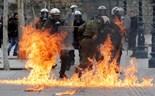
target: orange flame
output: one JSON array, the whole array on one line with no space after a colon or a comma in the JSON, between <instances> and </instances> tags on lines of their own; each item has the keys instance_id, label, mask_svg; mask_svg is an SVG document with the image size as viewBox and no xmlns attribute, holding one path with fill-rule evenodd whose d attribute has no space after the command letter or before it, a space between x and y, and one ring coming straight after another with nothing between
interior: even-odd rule
<instances>
[{"instance_id":1,"label":"orange flame","mask_svg":"<svg viewBox=\"0 0 155 96\"><path fill-rule=\"evenodd\" d=\"M47 30L45 31L39 30L32 28L32 25L30 25L26 27L25 26L24 31L23 37L20 42L20 44L19 42L20 48L19 53L22 53L24 49L26 54L26 55L28 59L26 66L26 68L32 68L31 72L28 78L28 80L33 81L43 80L43 82L44 82L50 78L51 67L55 65L56 53L57 52L59 52L60 54L61 46L60 48L63 38L66 36L63 34L59 34L61 35L56 34L54 35L50 35Z\"/></svg>"},{"instance_id":2,"label":"orange flame","mask_svg":"<svg viewBox=\"0 0 155 96\"><path fill-rule=\"evenodd\" d=\"M34 88L29 88L24 91L26 92L31 92L40 91L46 87L44 86L38 86Z\"/></svg>"},{"instance_id":3,"label":"orange flame","mask_svg":"<svg viewBox=\"0 0 155 96\"><path fill-rule=\"evenodd\" d=\"M122 21L116 17L114 19L114 23L119 27L122 33L122 36L124 36L126 31L126 29Z\"/></svg>"},{"instance_id":4,"label":"orange flame","mask_svg":"<svg viewBox=\"0 0 155 96\"><path fill-rule=\"evenodd\" d=\"M30 25L28 26L24 28L23 37L19 43L20 47L20 52L22 53L24 49L25 51L26 57L28 61L26 65L27 68L32 68L32 69L28 77L24 77L23 79L13 80L0 80L0 83L13 84L32 85L36 86L37 85L38 87L30 89L25 90L28 91L32 91L41 90L46 86L61 86L82 87L128 87L132 86L135 87L140 86L144 87L149 86L153 86L152 81L154 79L147 78L143 78L143 82L138 82L138 78L135 74L137 71L135 67L136 65L135 59L131 59L131 66L127 67L124 71L125 76L124 78L120 78L120 74L116 73L116 69L119 69L116 63L116 60L117 56L113 61L109 61L111 60L111 51L114 48L112 44L110 36L109 36L104 44L101 48L101 53L104 54L104 59L98 62L92 60L93 64L94 62L93 70L88 71L87 69L83 74L81 78L78 78L77 74L75 74L69 79L62 80L58 80L51 71L51 67L55 64L56 52L60 53L61 49L61 44L63 40L64 37L65 39L65 34L60 34L50 35L47 31L43 31L35 29ZM72 93L72 91L70 92L68 93Z\"/></svg>"}]
</instances>

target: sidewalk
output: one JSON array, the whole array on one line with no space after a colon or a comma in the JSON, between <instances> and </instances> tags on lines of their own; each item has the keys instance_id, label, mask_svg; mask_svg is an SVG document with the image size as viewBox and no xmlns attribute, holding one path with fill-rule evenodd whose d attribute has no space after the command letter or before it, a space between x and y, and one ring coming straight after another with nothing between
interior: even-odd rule
<instances>
[{"instance_id":1,"label":"sidewalk","mask_svg":"<svg viewBox=\"0 0 155 96\"><path fill-rule=\"evenodd\" d=\"M148 87L150 88L143 87L139 87L135 88L131 87L129 88L77 88L78 92L71 96L155 96L155 87ZM25 92L24 90L28 88L30 88L33 86L18 85L14 85L0 84L0 96L56 96L53 94L57 93L67 91L71 89L75 89L76 88L66 87L48 87L44 89L40 92ZM155 68L148 68L148 61L150 57L152 57L149 55L151 51L151 47L149 46L149 50L148 55L149 58L145 59L137 59L137 66L138 72L137 74L140 79L145 76L151 77L154 78L153 82L155 85ZM0 80L15 80L19 78L27 77L29 73L29 71L25 70L12 70L8 71L0 70ZM21 61L17 59L9 59L10 65L11 68L14 69L23 69L26 61ZM129 65L129 61L130 57L129 57L132 53L130 50L128 56L127 54L124 50L123 53L121 63L121 67L123 68ZM60 67L60 60L58 57L57 60L56 59L58 66L53 71L56 75L56 76L60 75L58 74ZM146 39L146 44L148 45L152 44L151 43L151 35L147 35L149 34L145 35ZM70 76L75 73L74 72L73 65L71 69L71 70L65 73ZM78 57L78 51L76 51L75 64L77 65L79 64ZM0 62L0 68L4 67L3 66ZM11 56L10 58L16 58ZM70 96L68 95L63 95L66 96Z\"/></svg>"}]
</instances>

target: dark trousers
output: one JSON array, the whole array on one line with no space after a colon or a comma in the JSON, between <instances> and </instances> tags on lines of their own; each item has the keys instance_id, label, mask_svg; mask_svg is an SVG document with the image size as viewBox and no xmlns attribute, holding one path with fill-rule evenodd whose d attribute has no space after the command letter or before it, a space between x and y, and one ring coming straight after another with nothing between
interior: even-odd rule
<instances>
[{"instance_id":1,"label":"dark trousers","mask_svg":"<svg viewBox=\"0 0 155 96\"><path fill-rule=\"evenodd\" d=\"M120 66L121 55L122 56L122 44L118 48L114 49L113 53L112 52L113 56L112 56L113 59L116 59L118 61L116 62L118 66ZM113 53L114 53L114 54Z\"/></svg>"},{"instance_id":2,"label":"dark trousers","mask_svg":"<svg viewBox=\"0 0 155 96\"><path fill-rule=\"evenodd\" d=\"M18 36L14 37L11 37L11 43L8 48L8 52L10 52L13 46L15 45L14 53L17 53L18 49Z\"/></svg>"},{"instance_id":3,"label":"dark trousers","mask_svg":"<svg viewBox=\"0 0 155 96\"><path fill-rule=\"evenodd\" d=\"M130 33L129 42L129 47L133 52L133 54L135 54L136 48L136 39L137 33L136 29L131 29Z\"/></svg>"},{"instance_id":4,"label":"dark trousers","mask_svg":"<svg viewBox=\"0 0 155 96\"><path fill-rule=\"evenodd\" d=\"M74 57L75 59L75 50L77 49L79 52L79 56L81 59L79 47L79 43L77 42L75 43L73 43L74 49L69 51L69 62L66 67L67 67L66 70L69 70L72 64L73 66L75 62L75 61Z\"/></svg>"},{"instance_id":5,"label":"dark trousers","mask_svg":"<svg viewBox=\"0 0 155 96\"><path fill-rule=\"evenodd\" d=\"M89 59L93 59L97 51L97 46L96 41L94 41L90 38L85 38L83 39L82 40L80 46L81 46L80 51L81 59L79 67L83 69L88 68L89 69L90 68L91 69L93 64L91 64L93 63L89 61Z\"/></svg>"},{"instance_id":6,"label":"dark trousers","mask_svg":"<svg viewBox=\"0 0 155 96\"><path fill-rule=\"evenodd\" d=\"M60 57L61 61L61 65L60 74L65 74L66 68L69 63L69 58L70 60L69 56L69 52L65 50L63 50Z\"/></svg>"},{"instance_id":7,"label":"dark trousers","mask_svg":"<svg viewBox=\"0 0 155 96\"><path fill-rule=\"evenodd\" d=\"M66 70L70 70L71 65L74 65L75 59L74 61L75 53L74 55L74 50L70 50L68 53L69 57L68 58L68 62L66 66Z\"/></svg>"}]
</instances>

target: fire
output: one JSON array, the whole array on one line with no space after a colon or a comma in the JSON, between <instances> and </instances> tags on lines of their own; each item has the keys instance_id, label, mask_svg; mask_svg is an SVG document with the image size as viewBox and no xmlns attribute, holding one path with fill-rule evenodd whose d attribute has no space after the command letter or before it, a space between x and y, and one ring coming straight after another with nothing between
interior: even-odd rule
<instances>
[{"instance_id":1,"label":"fire","mask_svg":"<svg viewBox=\"0 0 155 96\"><path fill-rule=\"evenodd\" d=\"M40 91L46 87L44 86L38 86L34 88L29 88L25 90L25 92L29 92Z\"/></svg>"},{"instance_id":2,"label":"fire","mask_svg":"<svg viewBox=\"0 0 155 96\"><path fill-rule=\"evenodd\" d=\"M125 35L126 30L124 25L123 22L116 17L114 19L114 23L119 26L119 27L121 31L123 36Z\"/></svg>"},{"instance_id":3,"label":"fire","mask_svg":"<svg viewBox=\"0 0 155 96\"><path fill-rule=\"evenodd\" d=\"M24 36L21 40L19 44L20 44L20 49L21 51L25 50L26 55L28 59L26 66L26 68L32 68L30 74L27 79L30 81L35 81L44 82L50 78L50 74L52 66L55 65L56 53L56 52L60 52L61 48L60 50L61 43L64 37L65 37L64 34L57 35L59 34L54 35L50 35L48 32L48 30L45 30L43 33L42 30L38 30L31 27L33 26L30 25L24 28Z\"/></svg>"},{"instance_id":4,"label":"fire","mask_svg":"<svg viewBox=\"0 0 155 96\"><path fill-rule=\"evenodd\" d=\"M57 79L55 75L51 72L51 67L55 64L56 52L60 53L61 49L61 44L66 35L67 34L59 34L51 35L47 32L48 30L43 31L35 29L30 25L24 28L23 36L19 44L20 46L20 54L24 53L26 55L24 55L28 60L26 64L26 68L30 68L31 71L28 77L25 77L21 79L13 80L0 80L0 83L12 84L25 85L38 86L36 87L31 89L31 88L24 91L34 91L39 90L39 91L43 89L47 86L59 86L80 87L128 87L132 86L135 87L140 86L142 87L153 86L152 82L153 78L143 78L143 81L141 82L138 81L138 78L135 73L137 72L136 67L135 69L136 64L135 59L131 59L131 65L128 67L124 69L125 78L120 78L120 74L116 73L116 69L120 70L119 69L116 63L116 61L117 55L113 61L110 61L111 57L111 50L113 50L113 46L109 35L104 45L100 49L102 54L104 54L104 59L98 62L94 60L91 61L94 63L93 70L85 70L85 71L80 79L77 74L75 74L69 79L65 79L61 80ZM69 91L67 93L63 93L61 94L75 93L75 91Z\"/></svg>"}]
</instances>

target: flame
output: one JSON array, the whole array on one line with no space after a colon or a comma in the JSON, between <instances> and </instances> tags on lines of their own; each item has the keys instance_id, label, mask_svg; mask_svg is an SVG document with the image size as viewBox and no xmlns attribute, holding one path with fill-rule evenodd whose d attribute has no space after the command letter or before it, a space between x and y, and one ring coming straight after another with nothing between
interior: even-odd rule
<instances>
[{"instance_id":1,"label":"flame","mask_svg":"<svg viewBox=\"0 0 155 96\"><path fill-rule=\"evenodd\" d=\"M40 91L46 87L44 86L38 86L34 88L29 88L24 91L26 92L31 92Z\"/></svg>"},{"instance_id":2,"label":"flame","mask_svg":"<svg viewBox=\"0 0 155 96\"><path fill-rule=\"evenodd\" d=\"M112 57L111 56L111 52L114 48L112 44L110 36L109 35L104 44L100 49L102 54L104 54L104 59L98 62L94 60L89 60L94 63L93 69L91 70L85 70L85 71L80 79L77 74L75 74L69 79L65 79L61 80L56 78L56 77L53 72L52 74L51 67L56 64L55 63L56 53L57 51L60 55L61 49L61 44L66 35L67 34L60 34L50 35L47 30L44 31L35 29L30 25L24 28L23 36L19 44L20 46L20 53L21 57L23 52L26 55L24 55L28 60L26 64L26 68L31 68L29 76L21 79L13 80L0 80L0 83L24 85L36 86L38 87L28 89L24 91L34 91L41 90L47 86L59 86L80 87L129 87L131 86L136 87L140 86L143 87L147 87L154 86L154 84L152 84L152 78L143 78L143 81L141 82L138 81L138 78L135 73L137 72L136 67L135 69L136 63L136 59L132 58L130 61L131 65L130 66L125 68L124 71L125 76L124 78L120 78L120 74L117 73L115 69L120 70L117 65L116 63L117 57L119 54L117 54L113 61L110 61ZM72 94L70 93L75 93L75 91L68 91L66 92ZM62 93L62 94L66 94L66 93Z\"/></svg>"},{"instance_id":3,"label":"flame","mask_svg":"<svg viewBox=\"0 0 155 96\"><path fill-rule=\"evenodd\" d=\"M26 66L26 68L32 68L30 74L27 79L30 81L35 81L44 82L50 78L50 74L52 66L56 65L55 64L56 54L56 52L59 52L60 54L61 43L63 39L61 38L64 38L64 34L59 34L61 35L56 34L54 35L50 35L48 32L48 30L43 31L32 28L32 25L30 25L24 28L24 38L21 39L20 44L19 42L21 53L24 49L25 50L26 55L28 59Z\"/></svg>"},{"instance_id":4,"label":"flame","mask_svg":"<svg viewBox=\"0 0 155 96\"><path fill-rule=\"evenodd\" d=\"M114 19L114 23L119 27L122 33L122 36L124 36L126 31L126 29L122 21L123 20L118 19L120 18L115 17Z\"/></svg>"}]
</instances>

